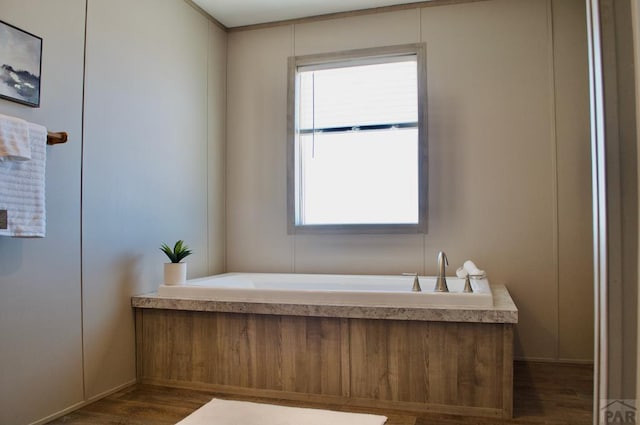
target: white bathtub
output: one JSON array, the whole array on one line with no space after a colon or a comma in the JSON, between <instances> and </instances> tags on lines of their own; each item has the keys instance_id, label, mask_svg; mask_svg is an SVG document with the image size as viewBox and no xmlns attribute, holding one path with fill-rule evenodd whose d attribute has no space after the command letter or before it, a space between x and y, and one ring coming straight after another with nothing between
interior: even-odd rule
<instances>
[{"instance_id":1,"label":"white bathtub","mask_svg":"<svg viewBox=\"0 0 640 425\"><path fill-rule=\"evenodd\" d=\"M412 292L413 276L353 275L293 274L250 273L229 273L188 280L185 285L161 285L157 291L160 297L202 299L221 301L284 304L343 305L406 307L422 307L426 308L443 306L488 307L493 306L493 298L489 283L486 279L471 280L474 293L463 293L464 280L456 277L447 277L448 293L434 293L435 277L420 277L421 292Z\"/></svg>"}]
</instances>

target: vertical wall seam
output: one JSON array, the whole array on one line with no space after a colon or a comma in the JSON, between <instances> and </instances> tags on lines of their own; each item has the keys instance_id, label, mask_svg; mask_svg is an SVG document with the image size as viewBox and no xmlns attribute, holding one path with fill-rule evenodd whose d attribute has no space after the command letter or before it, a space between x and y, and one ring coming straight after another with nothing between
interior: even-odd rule
<instances>
[{"instance_id":1,"label":"vertical wall seam","mask_svg":"<svg viewBox=\"0 0 640 425\"><path fill-rule=\"evenodd\" d=\"M418 24L419 34L419 38L418 42L422 42L423 41L422 26L422 14L423 8L419 8L418 11Z\"/></svg>"},{"instance_id":2,"label":"vertical wall seam","mask_svg":"<svg viewBox=\"0 0 640 425\"><path fill-rule=\"evenodd\" d=\"M80 149L80 242L80 314L81 318L80 322L81 340L81 365L82 387L83 400L87 401L85 366L85 351L84 324L85 320L84 313L85 311L84 306L85 302L84 291L84 247L83 243L84 237L84 165L85 159L84 155L85 127L86 95L87 69L87 49L88 19L88 8L89 0L85 0L84 34L83 53L83 69L82 92L81 126Z\"/></svg>"},{"instance_id":3,"label":"vertical wall seam","mask_svg":"<svg viewBox=\"0 0 640 425\"><path fill-rule=\"evenodd\" d=\"M228 199L228 177L227 173L228 155L228 150L229 139L228 130L229 88L229 32L225 31L224 49L225 47L224 56L225 63L224 70L224 102L222 122L224 123L224 127L222 133L224 139L222 145L222 181L221 183L223 192L222 195L222 210L223 230L222 234L223 252L222 260L223 268L222 272L228 272L228 236L229 230L228 219L229 215L228 210L229 206Z\"/></svg>"},{"instance_id":4,"label":"vertical wall seam","mask_svg":"<svg viewBox=\"0 0 640 425\"><path fill-rule=\"evenodd\" d=\"M423 276L426 275L426 242L427 234L429 227L428 223L429 217L428 209L430 204L428 199L429 193L428 187L428 182L426 193L427 198L426 202L427 208L426 220L427 218L426 228L421 235L422 243L421 251L422 263L421 267ZM423 21L422 17L423 9L422 7L418 9L418 20L419 38L418 42L421 43L424 41L423 38L422 25ZM428 149L428 130L429 126L427 121L427 136L426 134L427 142L427 151ZM427 113L427 117L429 117L428 108L428 96L426 102ZM429 181L428 175L429 171L428 160L427 161L427 181ZM426 82L423 82L427 88L427 94L428 92L428 76ZM426 51L424 56L428 55L428 51ZM425 58L425 62L429 59Z\"/></svg>"},{"instance_id":5,"label":"vertical wall seam","mask_svg":"<svg viewBox=\"0 0 640 425\"><path fill-rule=\"evenodd\" d=\"M229 33L225 30L224 54L225 58L224 93L224 106L223 110L224 115L222 120L224 127L222 132L224 139L222 145L222 150L221 154L222 158L222 181L221 183L223 192L222 197L223 202L222 211L222 216L224 232L222 236L223 240L223 256L222 260L223 266L223 273L228 271L228 211L228 188L227 184L228 180L227 168L228 160L227 156L228 148L228 107L229 103L228 90L229 84L228 80L229 56Z\"/></svg>"},{"instance_id":6,"label":"vertical wall seam","mask_svg":"<svg viewBox=\"0 0 640 425\"><path fill-rule=\"evenodd\" d=\"M209 120L211 109L211 98L209 90L210 88L211 68L212 54L211 56L212 42L212 35L211 22L207 21L206 68L205 88L206 104L205 116L206 130L206 204L205 210L206 214L207 241L206 245L207 255L207 274L210 275L213 273L212 247L211 218L211 204L212 200L211 191L211 161L211 124Z\"/></svg>"},{"instance_id":7,"label":"vertical wall seam","mask_svg":"<svg viewBox=\"0 0 640 425\"><path fill-rule=\"evenodd\" d=\"M553 172L552 191L552 200L553 218L552 231L553 239L552 243L553 247L553 256L554 260L553 269L556 291L556 324L555 358L557 361L560 357L560 283L559 214L559 187L558 154L557 119L557 88L556 83L555 42L553 11L553 0L547 0L547 16L549 52L550 82L551 95L550 109L551 131L551 143L552 147L551 158Z\"/></svg>"}]
</instances>

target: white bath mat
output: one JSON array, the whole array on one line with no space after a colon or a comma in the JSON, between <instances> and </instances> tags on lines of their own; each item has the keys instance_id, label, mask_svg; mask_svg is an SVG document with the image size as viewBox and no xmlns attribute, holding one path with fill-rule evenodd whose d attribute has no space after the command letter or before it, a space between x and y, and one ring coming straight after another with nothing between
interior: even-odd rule
<instances>
[{"instance_id":1,"label":"white bath mat","mask_svg":"<svg viewBox=\"0 0 640 425\"><path fill-rule=\"evenodd\" d=\"M383 425L388 419L384 416L340 412L316 409L279 406L275 405L218 399L214 399L175 425Z\"/></svg>"}]
</instances>

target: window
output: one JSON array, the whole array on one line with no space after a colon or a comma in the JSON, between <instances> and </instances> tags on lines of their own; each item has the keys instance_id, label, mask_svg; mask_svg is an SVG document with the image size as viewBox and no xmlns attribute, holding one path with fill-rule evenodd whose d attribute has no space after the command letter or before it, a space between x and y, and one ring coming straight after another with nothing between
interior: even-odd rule
<instances>
[{"instance_id":1,"label":"window","mask_svg":"<svg viewBox=\"0 0 640 425\"><path fill-rule=\"evenodd\" d=\"M329 232L352 233L405 233L426 231L426 165L425 72L424 45L406 45L321 55L292 57L289 61L288 202L289 233L322 233Z\"/></svg>"}]
</instances>

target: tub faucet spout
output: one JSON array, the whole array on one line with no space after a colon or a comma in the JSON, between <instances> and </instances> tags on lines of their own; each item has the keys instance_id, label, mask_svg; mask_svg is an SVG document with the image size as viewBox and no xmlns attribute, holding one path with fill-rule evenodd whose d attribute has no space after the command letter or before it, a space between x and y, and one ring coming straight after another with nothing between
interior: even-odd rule
<instances>
[{"instance_id":1,"label":"tub faucet spout","mask_svg":"<svg viewBox=\"0 0 640 425\"><path fill-rule=\"evenodd\" d=\"M436 280L436 284L434 292L449 292L446 280L446 267L448 264L448 260L446 254L442 251L440 251L437 256L438 266L438 275Z\"/></svg>"}]
</instances>

